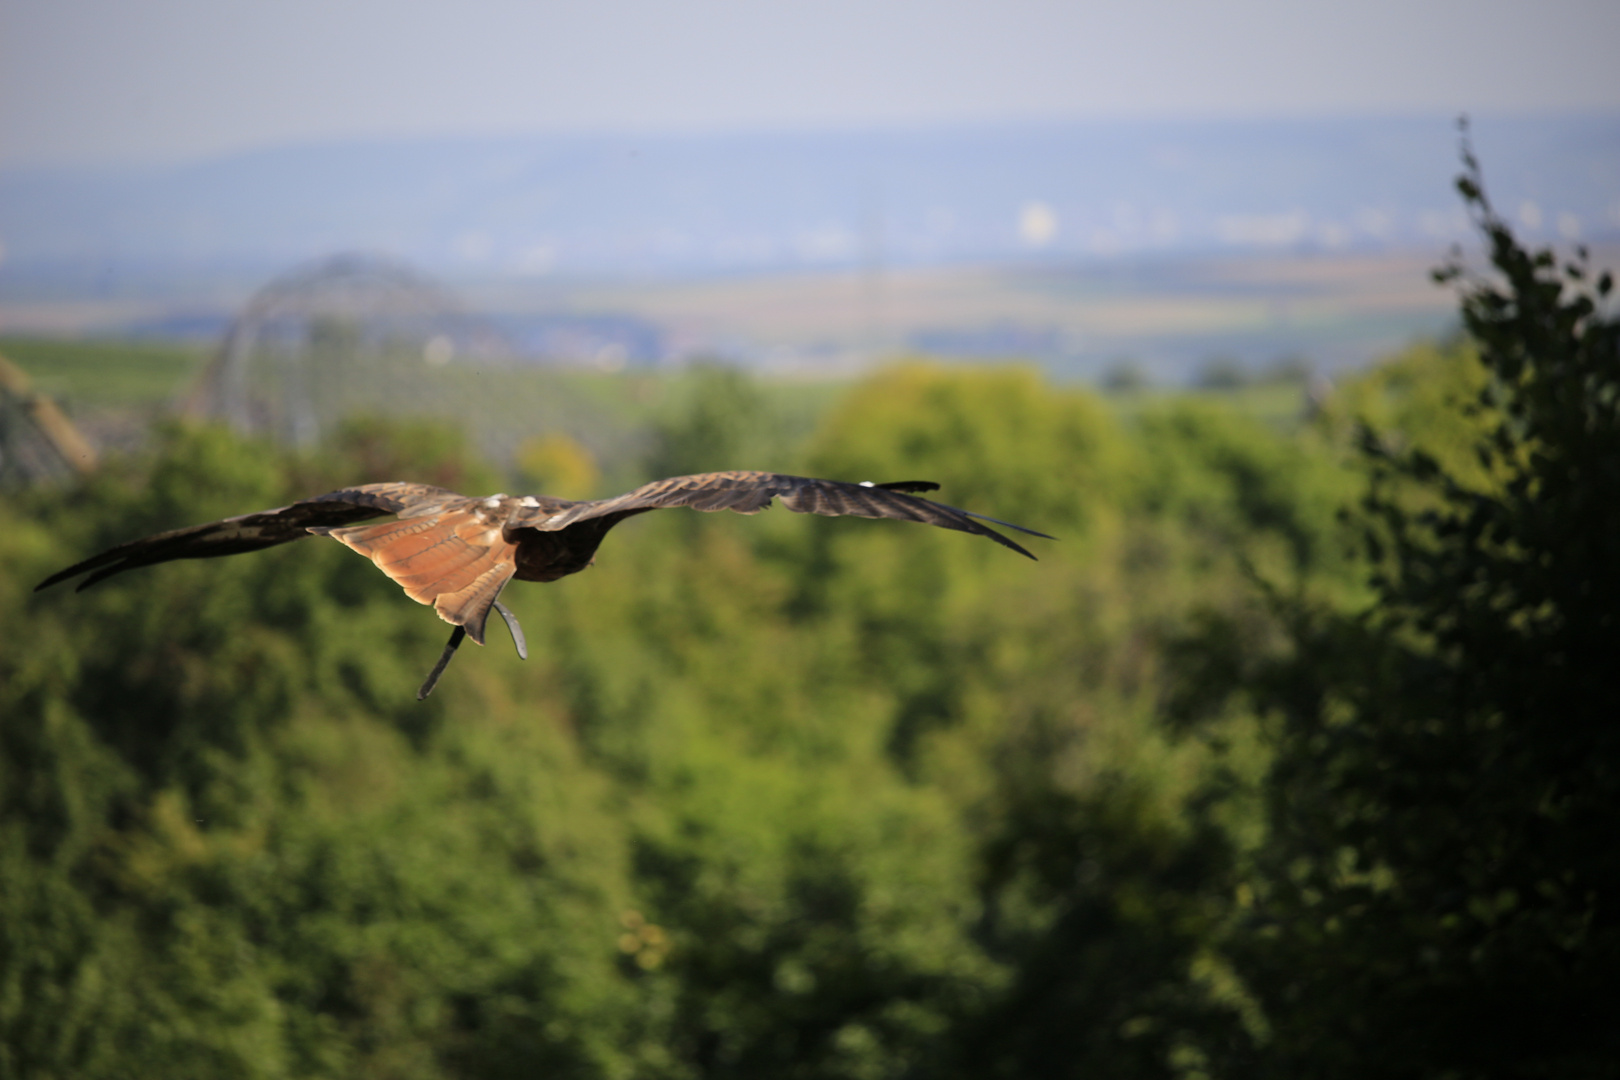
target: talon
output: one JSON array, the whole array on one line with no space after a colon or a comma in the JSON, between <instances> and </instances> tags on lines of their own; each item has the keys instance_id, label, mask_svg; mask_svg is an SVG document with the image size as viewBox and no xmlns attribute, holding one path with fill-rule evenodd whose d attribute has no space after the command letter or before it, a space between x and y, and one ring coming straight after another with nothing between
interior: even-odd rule
<instances>
[{"instance_id":1,"label":"talon","mask_svg":"<svg viewBox=\"0 0 1620 1080\"><path fill-rule=\"evenodd\" d=\"M465 628L458 625L454 629L440 658L417 693L418 700L424 700L432 691L466 634Z\"/></svg>"},{"instance_id":2,"label":"talon","mask_svg":"<svg viewBox=\"0 0 1620 1080\"><path fill-rule=\"evenodd\" d=\"M515 615L498 600L492 605L507 624L520 659L527 660L527 648L525 635Z\"/></svg>"}]
</instances>

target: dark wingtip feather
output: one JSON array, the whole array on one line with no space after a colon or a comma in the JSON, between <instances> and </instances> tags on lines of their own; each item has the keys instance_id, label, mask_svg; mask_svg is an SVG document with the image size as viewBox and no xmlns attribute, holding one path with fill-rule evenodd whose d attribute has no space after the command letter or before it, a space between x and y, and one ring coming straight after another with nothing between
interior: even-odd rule
<instances>
[{"instance_id":1,"label":"dark wingtip feather","mask_svg":"<svg viewBox=\"0 0 1620 1080\"><path fill-rule=\"evenodd\" d=\"M955 507L950 508L968 517L988 522L1018 531L1025 534L1056 541L1057 537L1009 522Z\"/></svg>"},{"instance_id":2,"label":"dark wingtip feather","mask_svg":"<svg viewBox=\"0 0 1620 1080\"><path fill-rule=\"evenodd\" d=\"M994 530L968 520L963 521L968 526L964 531L980 534L1034 561L1039 561L1032 553L1016 542ZM965 513L964 519L968 517Z\"/></svg>"},{"instance_id":3,"label":"dark wingtip feather","mask_svg":"<svg viewBox=\"0 0 1620 1080\"><path fill-rule=\"evenodd\" d=\"M128 569L134 565L126 562L121 562L100 568L86 577L77 586L74 592L81 592L93 585L109 577Z\"/></svg>"},{"instance_id":4,"label":"dark wingtip feather","mask_svg":"<svg viewBox=\"0 0 1620 1080\"><path fill-rule=\"evenodd\" d=\"M1026 557L1033 561L1038 561L1037 557L1021 545L1004 536L992 530L985 530L1004 545L1010 549Z\"/></svg>"},{"instance_id":5,"label":"dark wingtip feather","mask_svg":"<svg viewBox=\"0 0 1620 1080\"><path fill-rule=\"evenodd\" d=\"M35 586L33 591L37 592L69 579L87 570L106 563L105 554L81 561L54 573ZM83 588L85 584L80 584L79 589Z\"/></svg>"},{"instance_id":6,"label":"dark wingtip feather","mask_svg":"<svg viewBox=\"0 0 1620 1080\"><path fill-rule=\"evenodd\" d=\"M38 592L43 590L64 580L72 575L65 571L54 574L48 577L34 587L33 591Z\"/></svg>"}]
</instances>

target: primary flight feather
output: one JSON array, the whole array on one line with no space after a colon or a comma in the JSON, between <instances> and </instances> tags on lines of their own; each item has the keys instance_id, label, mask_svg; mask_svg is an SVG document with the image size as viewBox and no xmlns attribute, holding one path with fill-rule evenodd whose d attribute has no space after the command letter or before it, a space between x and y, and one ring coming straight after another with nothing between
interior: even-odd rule
<instances>
[{"instance_id":1,"label":"primary flight feather","mask_svg":"<svg viewBox=\"0 0 1620 1080\"><path fill-rule=\"evenodd\" d=\"M222 556L274 546L313 534L330 536L369 558L415 601L433 606L441 618L455 627L446 649L417 696L427 696L465 635L481 645L491 609L504 616L521 655L527 655L521 628L498 598L510 580L549 582L587 568L606 532L623 519L655 509L685 506L704 511L761 512L776 498L792 512L914 521L980 535L1033 559L1029 551L981 521L1049 539L1045 534L918 497L913 492L937 490L934 482L851 483L753 471L726 471L658 480L612 498L580 502L544 496L467 497L435 486L403 482L367 484L328 493L284 507L171 531L124 543L49 576L35 591L87 572L79 590L127 569L179 559ZM356 523L391 514L392 520L362 525Z\"/></svg>"}]
</instances>

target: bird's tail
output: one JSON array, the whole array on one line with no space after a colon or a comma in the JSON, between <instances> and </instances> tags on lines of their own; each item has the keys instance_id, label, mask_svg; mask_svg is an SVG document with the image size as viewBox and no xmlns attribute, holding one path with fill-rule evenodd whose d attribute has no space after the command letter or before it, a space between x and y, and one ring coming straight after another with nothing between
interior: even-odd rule
<instances>
[{"instance_id":1,"label":"bird's tail","mask_svg":"<svg viewBox=\"0 0 1620 1080\"><path fill-rule=\"evenodd\" d=\"M488 613L515 572L516 545L505 539L501 525L488 522L471 510L459 510L418 518L407 518L364 526L310 530L328 535L367 557L417 602L432 605L444 621L464 627L469 637L482 645Z\"/></svg>"}]
</instances>

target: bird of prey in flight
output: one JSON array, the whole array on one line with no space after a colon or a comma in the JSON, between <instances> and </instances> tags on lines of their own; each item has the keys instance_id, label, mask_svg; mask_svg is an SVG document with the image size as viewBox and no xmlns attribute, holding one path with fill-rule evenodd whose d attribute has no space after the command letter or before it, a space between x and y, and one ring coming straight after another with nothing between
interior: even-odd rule
<instances>
[{"instance_id":1,"label":"bird of prey in flight","mask_svg":"<svg viewBox=\"0 0 1620 1080\"><path fill-rule=\"evenodd\" d=\"M766 509L775 497L792 512L912 521L983 536L1032 559L1030 551L980 522L986 522L1049 539L1046 534L921 498L912 493L938 489L933 482L850 483L755 471L724 471L660 479L613 498L580 502L545 496L466 497L439 487L406 482L366 484L302 500L285 507L171 531L122 544L49 576L35 591L88 571L79 591L121 571L177 559L222 556L266 548L315 534L329 536L368 557L415 601L430 605L455 628L441 657L417 695L427 697L465 636L482 645L488 613L493 609L507 622L520 656L528 654L520 625L498 598L509 580L550 582L587 568L607 531L626 518L655 509L673 507L752 514ZM361 526L353 523L390 514L393 519Z\"/></svg>"}]
</instances>

